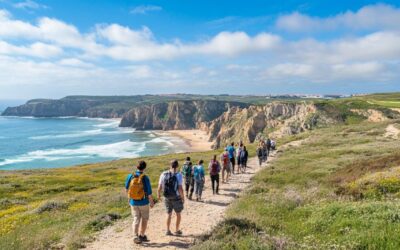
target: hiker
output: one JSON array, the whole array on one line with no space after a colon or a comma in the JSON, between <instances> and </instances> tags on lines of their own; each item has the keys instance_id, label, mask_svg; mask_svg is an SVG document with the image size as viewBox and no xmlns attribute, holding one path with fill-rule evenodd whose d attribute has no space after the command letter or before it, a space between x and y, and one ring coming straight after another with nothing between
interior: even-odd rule
<instances>
[{"instance_id":1,"label":"hiker","mask_svg":"<svg viewBox=\"0 0 400 250\"><path fill-rule=\"evenodd\" d=\"M273 140L271 140L271 148L272 150L276 150L276 142Z\"/></svg>"},{"instance_id":2,"label":"hiker","mask_svg":"<svg viewBox=\"0 0 400 250\"><path fill-rule=\"evenodd\" d=\"M219 174L221 169L220 164L217 160L217 156L215 154L210 162L208 168L211 180L212 186L213 194L219 194Z\"/></svg>"},{"instance_id":3,"label":"hiker","mask_svg":"<svg viewBox=\"0 0 400 250\"><path fill-rule=\"evenodd\" d=\"M232 170L231 168L232 174L235 174L235 149L233 141L229 147L228 146L229 161L230 159Z\"/></svg>"},{"instance_id":4,"label":"hiker","mask_svg":"<svg viewBox=\"0 0 400 250\"><path fill-rule=\"evenodd\" d=\"M202 160L201 160L197 163L199 164L195 166L193 170L194 174L195 188L196 201L201 201L201 198L204 185L205 181L205 174L203 165L204 161Z\"/></svg>"},{"instance_id":5,"label":"hiker","mask_svg":"<svg viewBox=\"0 0 400 250\"><path fill-rule=\"evenodd\" d=\"M268 158L269 151L268 150L267 144L263 142L262 146L263 158L263 162L266 162Z\"/></svg>"},{"instance_id":6,"label":"hiker","mask_svg":"<svg viewBox=\"0 0 400 250\"><path fill-rule=\"evenodd\" d=\"M237 164L238 166L237 171L237 173L238 175L241 170L242 168L241 156L240 158L241 154L241 153L243 149L243 145L244 144L240 143L236 151Z\"/></svg>"},{"instance_id":7,"label":"hiker","mask_svg":"<svg viewBox=\"0 0 400 250\"><path fill-rule=\"evenodd\" d=\"M259 166L261 166L263 161L263 153L262 144L260 143L256 150L256 154L258 158L259 162Z\"/></svg>"},{"instance_id":8,"label":"hiker","mask_svg":"<svg viewBox=\"0 0 400 250\"><path fill-rule=\"evenodd\" d=\"M241 167L242 173L245 173L246 172L248 157L248 152L246 146L243 146L243 148L241 152L240 159L241 163Z\"/></svg>"},{"instance_id":9,"label":"hiker","mask_svg":"<svg viewBox=\"0 0 400 250\"><path fill-rule=\"evenodd\" d=\"M186 197L191 200L194 190L193 168L192 163L190 157L186 157L186 161L184 163L181 171L183 176L185 180L185 187Z\"/></svg>"},{"instance_id":10,"label":"hiker","mask_svg":"<svg viewBox=\"0 0 400 250\"><path fill-rule=\"evenodd\" d=\"M180 229L181 213L184 208L184 197L182 185L183 179L182 174L178 170L179 164L177 160L173 160L170 165L170 169L162 173L159 180L158 191L158 199L161 200L161 192L163 192L165 206L167 213L167 230L166 235L169 236L173 235L170 229L171 220L172 212L175 211L176 215L176 228L175 235L180 236L182 235L182 231Z\"/></svg>"},{"instance_id":11,"label":"hiker","mask_svg":"<svg viewBox=\"0 0 400 250\"><path fill-rule=\"evenodd\" d=\"M268 138L265 143L266 143L267 151L267 152L268 157L271 150L271 140L272 139Z\"/></svg>"},{"instance_id":12,"label":"hiker","mask_svg":"<svg viewBox=\"0 0 400 250\"><path fill-rule=\"evenodd\" d=\"M146 231L147 225L149 218L149 208L154 206L154 201L152 195L152 190L149 177L143 173L146 168L146 161L140 161L136 168L137 168L136 172L128 175L125 184L126 191L128 195L130 207L131 207L131 213L134 218L132 226L133 231L135 236L134 239L134 243L138 244L149 241L145 233ZM139 225L140 227L140 233L139 230Z\"/></svg>"},{"instance_id":13,"label":"hiker","mask_svg":"<svg viewBox=\"0 0 400 250\"><path fill-rule=\"evenodd\" d=\"M226 147L225 150L221 155L222 173L222 183L226 183L228 181L230 174L230 165L228 149Z\"/></svg>"}]
</instances>

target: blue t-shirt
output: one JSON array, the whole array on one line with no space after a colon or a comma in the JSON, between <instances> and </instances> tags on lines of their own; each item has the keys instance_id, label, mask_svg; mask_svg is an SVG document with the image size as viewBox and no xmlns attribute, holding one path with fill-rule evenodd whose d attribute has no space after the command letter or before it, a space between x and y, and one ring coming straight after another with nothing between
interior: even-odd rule
<instances>
[{"instance_id":1,"label":"blue t-shirt","mask_svg":"<svg viewBox=\"0 0 400 250\"><path fill-rule=\"evenodd\" d=\"M234 158L235 150L236 149L232 146L229 146L228 149L229 158L232 159L230 158Z\"/></svg>"},{"instance_id":2,"label":"blue t-shirt","mask_svg":"<svg viewBox=\"0 0 400 250\"><path fill-rule=\"evenodd\" d=\"M205 175L204 169L202 165L196 165L194 168L194 179L199 182L200 182Z\"/></svg>"},{"instance_id":3,"label":"blue t-shirt","mask_svg":"<svg viewBox=\"0 0 400 250\"><path fill-rule=\"evenodd\" d=\"M150 180L147 175L145 176L144 176L142 180L144 185L145 198L142 200L136 200L130 199L130 205L135 206L139 206L148 205L149 203L148 195L152 195L152 190L150 182ZM133 176L132 174L129 174L127 177L125 184L125 187L128 191L130 183L130 182ZM135 175L138 176L142 173L140 171L136 171Z\"/></svg>"}]
</instances>

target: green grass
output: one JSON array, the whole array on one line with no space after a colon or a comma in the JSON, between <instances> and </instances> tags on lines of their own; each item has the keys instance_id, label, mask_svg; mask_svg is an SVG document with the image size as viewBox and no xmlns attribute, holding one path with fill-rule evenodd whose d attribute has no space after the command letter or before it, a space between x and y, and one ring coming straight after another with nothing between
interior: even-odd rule
<instances>
[{"instance_id":1,"label":"green grass","mask_svg":"<svg viewBox=\"0 0 400 250\"><path fill-rule=\"evenodd\" d=\"M127 217L130 213L124 188L125 177L134 170L134 166L140 159L126 159L96 164L91 164L68 168L40 170L14 171L2 171L0 177L0 249L48 249L60 243L71 249L82 247L84 242L89 241L93 233L111 224L117 219ZM159 175L162 171L168 169L170 160L176 158L182 163L187 154L175 154L170 155L140 158L148 162L147 174L151 179L153 188L156 188ZM218 153L221 151L211 151L202 153L189 153L194 163L203 158L207 163L214 153ZM254 152L254 146L250 145L250 149Z\"/></svg>"},{"instance_id":2,"label":"green grass","mask_svg":"<svg viewBox=\"0 0 400 250\"><path fill-rule=\"evenodd\" d=\"M357 124L341 125L312 131L301 136L307 138L302 146L286 148L273 163L255 176L251 188L229 208L227 218L211 234L203 236L194 249L367 249L400 249L400 205L398 201L400 190L399 172L396 167L400 166L400 141L382 137L388 123L372 123L362 122ZM370 195L358 196L351 192L350 187ZM384 175L379 172L386 171Z\"/></svg>"}]
</instances>

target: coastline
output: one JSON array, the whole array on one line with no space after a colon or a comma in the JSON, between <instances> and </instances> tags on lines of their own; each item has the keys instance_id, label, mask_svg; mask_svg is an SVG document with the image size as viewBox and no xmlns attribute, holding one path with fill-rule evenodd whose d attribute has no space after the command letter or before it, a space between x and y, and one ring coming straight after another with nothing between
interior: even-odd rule
<instances>
[{"instance_id":1,"label":"coastline","mask_svg":"<svg viewBox=\"0 0 400 250\"><path fill-rule=\"evenodd\" d=\"M159 131L161 130L152 131L156 134L160 135L160 136L164 135L169 135L174 137L178 137L185 141L188 146L188 148L187 152L200 152L212 150L212 142L208 142L208 136L206 132L198 129L194 129L192 130L175 130Z\"/></svg>"}]
</instances>

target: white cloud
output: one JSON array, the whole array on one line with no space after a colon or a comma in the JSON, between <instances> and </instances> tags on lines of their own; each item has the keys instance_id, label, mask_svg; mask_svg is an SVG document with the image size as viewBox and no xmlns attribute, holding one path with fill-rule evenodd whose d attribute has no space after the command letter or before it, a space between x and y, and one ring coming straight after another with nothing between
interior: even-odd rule
<instances>
[{"instance_id":1,"label":"white cloud","mask_svg":"<svg viewBox=\"0 0 400 250\"><path fill-rule=\"evenodd\" d=\"M356 12L348 11L332 17L323 18L310 16L297 12L279 17L276 23L277 28L288 31L295 32L311 32L341 30L345 29L360 30L400 29L400 9L386 4L377 4L375 5L370 5L363 7Z\"/></svg>"},{"instance_id":2,"label":"white cloud","mask_svg":"<svg viewBox=\"0 0 400 250\"><path fill-rule=\"evenodd\" d=\"M62 54L63 50L57 46L46 44L39 42L34 43L28 46L16 46L3 41L0 41L0 54L15 55L19 55L36 57L41 58L49 58L58 56Z\"/></svg>"},{"instance_id":3,"label":"white cloud","mask_svg":"<svg viewBox=\"0 0 400 250\"><path fill-rule=\"evenodd\" d=\"M161 6L151 5L141 5L133 8L130 12L133 14L147 14L148 12L161 11L162 9L162 7Z\"/></svg>"},{"instance_id":4,"label":"white cloud","mask_svg":"<svg viewBox=\"0 0 400 250\"><path fill-rule=\"evenodd\" d=\"M58 64L64 66L68 66L82 68L94 68L95 66L95 65L91 63L85 62L76 58L66 58L59 61Z\"/></svg>"},{"instance_id":5,"label":"white cloud","mask_svg":"<svg viewBox=\"0 0 400 250\"><path fill-rule=\"evenodd\" d=\"M47 9L48 7L46 5L40 4L34 1L30 0L26 0L26 1L14 3L13 6L13 7L21 9L28 9L26 10L33 9Z\"/></svg>"}]
</instances>

